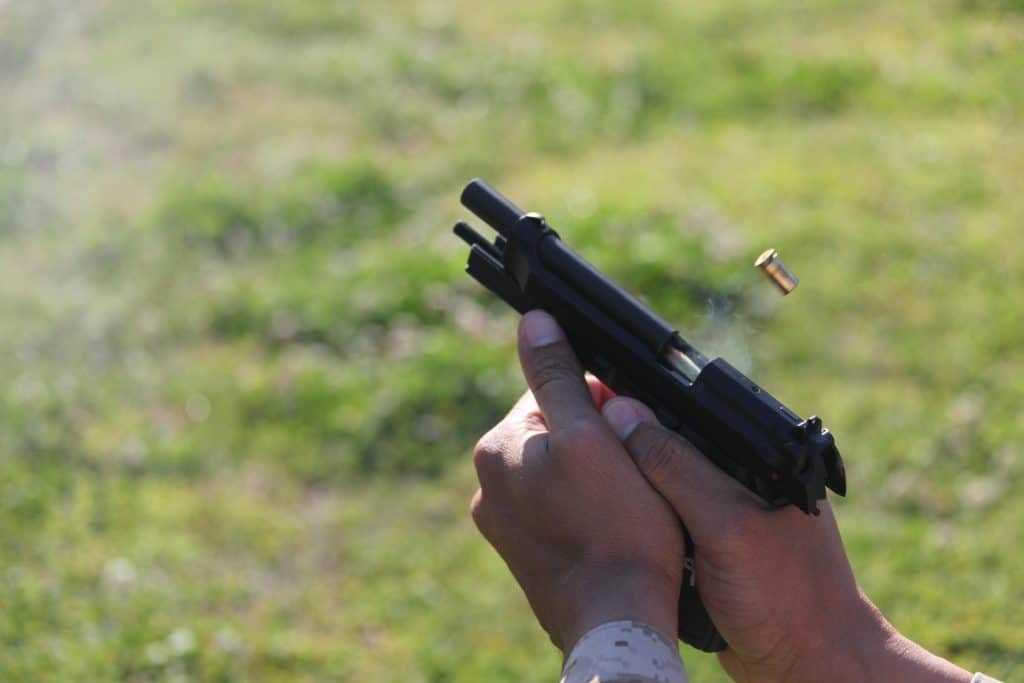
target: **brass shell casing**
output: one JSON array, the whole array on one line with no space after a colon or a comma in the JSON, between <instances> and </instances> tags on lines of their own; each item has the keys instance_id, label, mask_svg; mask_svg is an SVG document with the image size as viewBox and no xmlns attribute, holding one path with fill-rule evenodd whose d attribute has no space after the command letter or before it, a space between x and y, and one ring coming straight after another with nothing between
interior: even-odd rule
<instances>
[{"instance_id":1,"label":"brass shell casing","mask_svg":"<svg viewBox=\"0 0 1024 683\"><path fill-rule=\"evenodd\" d=\"M784 295L793 291L799 283L799 278L787 268L785 264L779 259L777 250L771 248L762 253L757 259L754 264L780 291Z\"/></svg>"}]
</instances>

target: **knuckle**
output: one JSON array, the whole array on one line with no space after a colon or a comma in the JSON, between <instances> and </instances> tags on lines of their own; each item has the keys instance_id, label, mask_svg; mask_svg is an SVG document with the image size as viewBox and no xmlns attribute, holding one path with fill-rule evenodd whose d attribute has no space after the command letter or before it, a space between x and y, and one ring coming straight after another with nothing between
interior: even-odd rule
<instances>
[{"instance_id":1,"label":"knuckle","mask_svg":"<svg viewBox=\"0 0 1024 683\"><path fill-rule=\"evenodd\" d=\"M674 435L666 431L659 430L645 447L640 450L635 459L638 466L654 484L671 484L682 475L679 462L680 446Z\"/></svg>"},{"instance_id":2,"label":"knuckle","mask_svg":"<svg viewBox=\"0 0 1024 683\"><path fill-rule=\"evenodd\" d=\"M484 501L482 489L477 489L470 502L469 509L472 518L479 528L484 514Z\"/></svg>"},{"instance_id":3,"label":"knuckle","mask_svg":"<svg viewBox=\"0 0 1024 683\"><path fill-rule=\"evenodd\" d=\"M495 433L495 430L491 430L478 441L473 450L473 460L478 476L481 481L498 467L504 461L502 443Z\"/></svg>"},{"instance_id":4,"label":"knuckle","mask_svg":"<svg viewBox=\"0 0 1024 683\"><path fill-rule=\"evenodd\" d=\"M758 547L763 542L767 532L764 523L765 519L764 512L754 507L736 507L731 511L725 524L720 541L723 547L741 550Z\"/></svg>"},{"instance_id":5,"label":"knuckle","mask_svg":"<svg viewBox=\"0 0 1024 683\"><path fill-rule=\"evenodd\" d=\"M545 387L553 383L573 381L583 376L574 360L562 352L554 352L539 356L535 362L532 373L533 389L535 393L544 391Z\"/></svg>"},{"instance_id":6,"label":"knuckle","mask_svg":"<svg viewBox=\"0 0 1024 683\"><path fill-rule=\"evenodd\" d=\"M562 456L578 453L591 453L603 444L603 433L596 421L581 419L577 419L571 423L551 432L549 436L549 446L552 451Z\"/></svg>"},{"instance_id":7,"label":"knuckle","mask_svg":"<svg viewBox=\"0 0 1024 683\"><path fill-rule=\"evenodd\" d=\"M470 503L470 515L474 523L478 530L486 539L490 539L492 535L492 517L491 512L482 491L479 488Z\"/></svg>"}]
</instances>

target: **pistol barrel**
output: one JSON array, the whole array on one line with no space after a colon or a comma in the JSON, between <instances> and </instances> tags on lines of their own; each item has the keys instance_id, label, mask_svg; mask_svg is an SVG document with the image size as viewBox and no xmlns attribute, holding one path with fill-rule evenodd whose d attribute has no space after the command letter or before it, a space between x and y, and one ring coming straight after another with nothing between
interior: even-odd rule
<instances>
[{"instance_id":1,"label":"pistol barrel","mask_svg":"<svg viewBox=\"0 0 1024 683\"><path fill-rule=\"evenodd\" d=\"M643 341L653 353L660 354L677 334L672 326L648 309L645 305L608 278L567 246L554 233L549 233L538 245L538 256L545 266ZM478 178L467 184L461 195L461 203L505 237L513 239L514 227L526 213L484 181ZM545 227L541 217L532 214L528 218L537 219L539 228Z\"/></svg>"},{"instance_id":2,"label":"pistol barrel","mask_svg":"<svg viewBox=\"0 0 1024 683\"><path fill-rule=\"evenodd\" d=\"M483 180L478 178L471 181L464 189L460 198L462 204L503 236L509 237L513 227L525 212Z\"/></svg>"}]
</instances>

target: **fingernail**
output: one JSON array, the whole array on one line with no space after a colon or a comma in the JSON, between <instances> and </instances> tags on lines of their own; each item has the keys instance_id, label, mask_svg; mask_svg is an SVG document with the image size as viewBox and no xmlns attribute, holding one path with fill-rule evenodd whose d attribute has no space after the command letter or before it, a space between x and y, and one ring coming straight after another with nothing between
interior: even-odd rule
<instances>
[{"instance_id":1,"label":"fingernail","mask_svg":"<svg viewBox=\"0 0 1024 683\"><path fill-rule=\"evenodd\" d=\"M563 339L563 334L553 317L542 311L537 310L528 312L524 317L523 324L524 335L528 344L532 349L548 345Z\"/></svg>"},{"instance_id":2,"label":"fingernail","mask_svg":"<svg viewBox=\"0 0 1024 683\"><path fill-rule=\"evenodd\" d=\"M603 411L604 416L620 440L625 441L642 421L642 416L636 408L629 401L613 399L605 404Z\"/></svg>"}]
</instances>

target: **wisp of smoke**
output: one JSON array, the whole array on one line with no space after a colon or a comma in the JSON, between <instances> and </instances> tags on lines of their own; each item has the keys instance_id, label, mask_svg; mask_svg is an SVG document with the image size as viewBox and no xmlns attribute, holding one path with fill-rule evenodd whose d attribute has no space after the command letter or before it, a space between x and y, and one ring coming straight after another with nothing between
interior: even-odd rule
<instances>
[{"instance_id":1,"label":"wisp of smoke","mask_svg":"<svg viewBox=\"0 0 1024 683\"><path fill-rule=\"evenodd\" d=\"M749 373L752 369L753 363L750 342L753 333L753 329L746 317L736 307L733 297L725 295L716 295L708 298L703 320L694 337L700 340L700 348L710 357L721 356L743 373Z\"/></svg>"}]
</instances>

